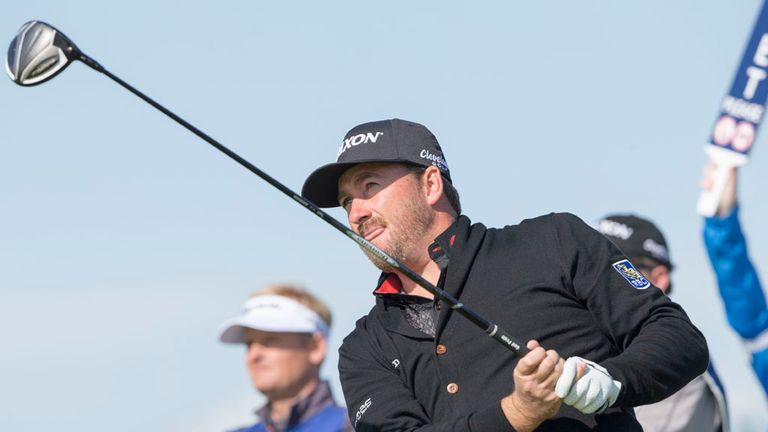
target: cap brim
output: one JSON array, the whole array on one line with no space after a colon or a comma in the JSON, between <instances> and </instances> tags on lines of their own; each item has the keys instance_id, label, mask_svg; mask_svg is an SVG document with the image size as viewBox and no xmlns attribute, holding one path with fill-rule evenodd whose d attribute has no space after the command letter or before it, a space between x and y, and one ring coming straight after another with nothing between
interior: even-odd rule
<instances>
[{"instance_id":1,"label":"cap brim","mask_svg":"<svg viewBox=\"0 0 768 432\"><path fill-rule=\"evenodd\" d=\"M333 163L325 165L317 169L307 177L302 188L302 196L308 199L321 208L330 208L340 206L338 199L338 182L340 177L350 168L360 163L365 162L357 162L337 163Z\"/></svg>"},{"instance_id":2,"label":"cap brim","mask_svg":"<svg viewBox=\"0 0 768 432\"><path fill-rule=\"evenodd\" d=\"M302 196L308 199L321 208L326 208L339 207L338 196L338 183L340 178L347 170L356 165L364 163L399 163L419 166L412 161L395 159L387 159L375 158L377 159L360 160L352 162L331 163L323 166L317 169L308 176L302 188Z\"/></svg>"},{"instance_id":3,"label":"cap brim","mask_svg":"<svg viewBox=\"0 0 768 432\"><path fill-rule=\"evenodd\" d=\"M227 327L220 333L219 340L225 343L245 343L245 327L238 325L232 325Z\"/></svg>"},{"instance_id":4,"label":"cap brim","mask_svg":"<svg viewBox=\"0 0 768 432\"><path fill-rule=\"evenodd\" d=\"M223 325L219 337L220 341L226 343L244 343L247 329L273 333L303 333L308 334L319 333L327 337L327 328L313 328L307 327L307 323L301 320L289 319L287 325L285 321L276 320L272 317L255 318L253 317L244 316L229 320Z\"/></svg>"},{"instance_id":5,"label":"cap brim","mask_svg":"<svg viewBox=\"0 0 768 432\"><path fill-rule=\"evenodd\" d=\"M222 330L219 337L220 341L226 343L245 343L245 338L246 330L251 329L265 332L284 333L312 333L309 331L305 331L301 329L293 329L285 327L285 325L270 318L258 318L243 316L242 317L234 318L228 321L222 326Z\"/></svg>"}]
</instances>

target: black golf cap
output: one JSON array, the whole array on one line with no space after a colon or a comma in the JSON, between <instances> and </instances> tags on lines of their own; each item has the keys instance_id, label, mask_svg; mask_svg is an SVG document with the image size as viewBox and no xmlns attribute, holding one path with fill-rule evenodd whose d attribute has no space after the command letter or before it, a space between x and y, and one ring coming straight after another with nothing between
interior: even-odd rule
<instances>
[{"instance_id":1,"label":"black golf cap","mask_svg":"<svg viewBox=\"0 0 768 432\"><path fill-rule=\"evenodd\" d=\"M346 134L338 150L336 162L319 167L307 177L302 189L303 196L322 208L338 207L338 181L345 171L354 166L361 163L396 162L426 167L435 166L440 169L442 176L451 182L449 169L442 150L435 136L424 125L399 119L393 119L366 123L356 126Z\"/></svg>"},{"instance_id":2,"label":"black golf cap","mask_svg":"<svg viewBox=\"0 0 768 432\"><path fill-rule=\"evenodd\" d=\"M649 220L633 215L610 215L599 221L596 228L614 243L625 255L631 259L644 258L653 260L666 266L671 270L673 266L670 260L669 250L665 238L659 229Z\"/></svg>"}]
</instances>

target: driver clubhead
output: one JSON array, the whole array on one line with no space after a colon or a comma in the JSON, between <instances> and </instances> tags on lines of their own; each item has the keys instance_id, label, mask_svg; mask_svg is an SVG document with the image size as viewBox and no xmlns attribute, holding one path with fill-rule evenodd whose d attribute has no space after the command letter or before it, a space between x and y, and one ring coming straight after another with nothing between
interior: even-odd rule
<instances>
[{"instance_id":1,"label":"driver clubhead","mask_svg":"<svg viewBox=\"0 0 768 432\"><path fill-rule=\"evenodd\" d=\"M55 28L41 21L29 21L22 26L10 45L6 59L6 69L13 82L23 86L33 86L49 80L66 68L71 61L78 58L79 51L72 41Z\"/></svg>"}]
</instances>

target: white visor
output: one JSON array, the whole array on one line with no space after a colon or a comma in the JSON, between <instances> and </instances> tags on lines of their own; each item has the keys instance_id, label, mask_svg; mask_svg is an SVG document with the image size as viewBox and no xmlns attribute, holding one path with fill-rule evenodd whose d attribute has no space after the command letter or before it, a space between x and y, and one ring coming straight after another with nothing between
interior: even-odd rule
<instances>
[{"instance_id":1,"label":"white visor","mask_svg":"<svg viewBox=\"0 0 768 432\"><path fill-rule=\"evenodd\" d=\"M319 333L326 337L328 336L328 327L318 314L295 300L277 295L259 295L249 299L244 306L244 314L228 321L223 325L219 340L226 343L244 343L245 329L251 329L269 332L294 333Z\"/></svg>"}]
</instances>

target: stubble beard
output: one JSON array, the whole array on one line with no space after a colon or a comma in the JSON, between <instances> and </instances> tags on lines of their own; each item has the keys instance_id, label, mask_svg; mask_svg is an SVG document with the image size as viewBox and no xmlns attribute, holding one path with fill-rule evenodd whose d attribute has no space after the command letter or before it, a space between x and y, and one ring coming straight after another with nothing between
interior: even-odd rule
<instances>
[{"instance_id":1,"label":"stubble beard","mask_svg":"<svg viewBox=\"0 0 768 432\"><path fill-rule=\"evenodd\" d=\"M399 262L405 264L409 256L414 253L413 248L418 246L423 236L433 226L435 217L431 208L417 197L412 196L405 201L398 214L389 220L386 226L388 231L389 243L378 247ZM384 272L391 272L395 270L391 265L367 249L361 246L361 248L371 262L378 268ZM380 220L370 220L370 224L379 225Z\"/></svg>"}]
</instances>

